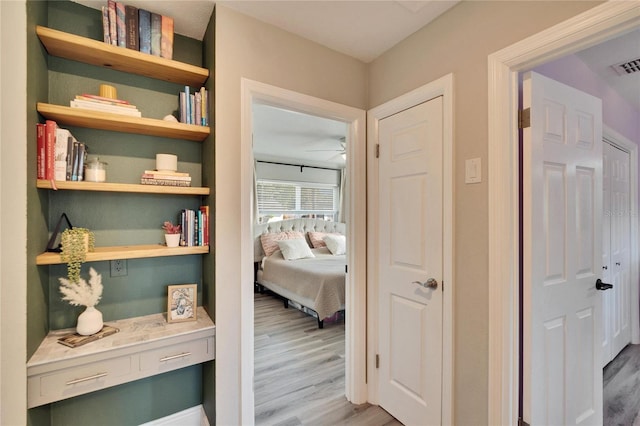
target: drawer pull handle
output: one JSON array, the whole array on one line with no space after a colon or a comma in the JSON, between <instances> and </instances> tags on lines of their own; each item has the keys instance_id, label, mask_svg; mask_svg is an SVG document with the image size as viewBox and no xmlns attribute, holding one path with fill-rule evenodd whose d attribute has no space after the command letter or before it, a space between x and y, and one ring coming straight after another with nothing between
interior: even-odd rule
<instances>
[{"instance_id":1,"label":"drawer pull handle","mask_svg":"<svg viewBox=\"0 0 640 426\"><path fill-rule=\"evenodd\" d=\"M180 354L164 357L160 359L160 362L164 362L167 361L184 357L191 355L191 352L185 352Z\"/></svg>"},{"instance_id":2,"label":"drawer pull handle","mask_svg":"<svg viewBox=\"0 0 640 426\"><path fill-rule=\"evenodd\" d=\"M104 372L106 373L100 373L90 376L84 378L76 379L70 381L65 384L67 385L71 385L91 380L98 379L104 377L108 375L108 373Z\"/></svg>"}]
</instances>

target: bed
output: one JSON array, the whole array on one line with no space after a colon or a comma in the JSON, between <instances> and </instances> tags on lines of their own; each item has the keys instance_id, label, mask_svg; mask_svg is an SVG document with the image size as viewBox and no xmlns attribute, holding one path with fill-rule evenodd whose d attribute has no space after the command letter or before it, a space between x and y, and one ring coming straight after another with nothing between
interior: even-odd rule
<instances>
[{"instance_id":1,"label":"bed","mask_svg":"<svg viewBox=\"0 0 640 426\"><path fill-rule=\"evenodd\" d=\"M326 221L319 219L289 219L254 226L254 256L256 289L261 292L266 288L283 299L286 308L291 300L305 309L302 311L311 311L317 319L319 328L323 328L325 319L345 310L345 278L346 254L334 254L326 247L321 247L323 238L331 234L329 246L337 253L343 253L343 249L336 250L333 241L344 237L346 227L344 223ZM288 260L284 258L290 255L285 247L282 251L278 246L277 241L282 239L298 239L295 243L306 246L313 256ZM304 244L299 240L304 238Z\"/></svg>"}]
</instances>

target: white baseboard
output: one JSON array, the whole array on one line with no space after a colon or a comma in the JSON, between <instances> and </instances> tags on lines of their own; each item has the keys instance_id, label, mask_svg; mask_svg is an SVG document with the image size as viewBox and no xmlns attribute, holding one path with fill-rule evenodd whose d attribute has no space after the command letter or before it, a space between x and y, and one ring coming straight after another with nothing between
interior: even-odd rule
<instances>
[{"instance_id":1,"label":"white baseboard","mask_svg":"<svg viewBox=\"0 0 640 426\"><path fill-rule=\"evenodd\" d=\"M171 415L146 423L139 426L210 426L202 405L196 406Z\"/></svg>"}]
</instances>

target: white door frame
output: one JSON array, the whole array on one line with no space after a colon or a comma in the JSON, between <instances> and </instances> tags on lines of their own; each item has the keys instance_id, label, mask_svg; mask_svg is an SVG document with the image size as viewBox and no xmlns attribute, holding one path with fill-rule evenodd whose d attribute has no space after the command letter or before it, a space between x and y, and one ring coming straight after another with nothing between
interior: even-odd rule
<instances>
[{"instance_id":1,"label":"white door frame","mask_svg":"<svg viewBox=\"0 0 640 426\"><path fill-rule=\"evenodd\" d=\"M519 305L518 283L519 279L519 198L518 185L519 179L517 110L518 106L518 73L532 68L543 63L591 46L629 31L640 26L640 2L607 2L488 56L489 229L489 355L488 423L498 425L516 424L518 415ZM632 208L637 209L637 203Z\"/></svg>"},{"instance_id":2,"label":"white door frame","mask_svg":"<svg viewBox=\"0 0 640 426\"><path fill-rule=\"evenodd\" d=\"M252 236L253 171L254 167L252 136L252 103L258 102L348 123L349 137L347 147L347 185L348 189L347 212L347 242L348 246L347 261L349 268L346 286L346 348L345 360L346 386L345 393L348 400L356 404L367 402L366 367L366 191L365 111L278 87L243 78L241 82L241 185L242 199L240 236ZM254 402L253 379L254 357L253 302L253 278L241 281L241 360L240 365L243 424L254 422ZM253 277L253 243L248 237L241 245L243 277ZM220 345L215 350L222 351L228 350Z\"/></svg>"},{"instance_id":3,"label":"white door frame","mask_svg":"<svg viewBox=\"0 0 640 426\"><path fill-rule=\"evenodd\" d=\"M443 296L442 421L443 425L453 424L453 293L455 287L453 273L453 90L453 75L449 74L368 111L367 116L367 161L368 167L367 190L368 194L367 241L367 273L369 285L367 296L367 307L368 367L369 403L378 404L378 371L375 367L375 356L378 352L378 263L379 259L377 230L379 221L377 200L378 188L378 170L375 150L379 137L378 132L379 120L439 96L443 96L443 283L445 287Z\"/></svg>"},{"instance_id":4,"label":"white door frame","mask_svg":"<svg viewBox=\"0 0 640 426\"><path fill-rule=\"evenodd\" d=\"M638 195L638 156L639 148L636 144L607 125L603 125L603 139L612 145L617 147L624 151L629 153L630 159L629 171L630 187L629 186L630 194L629 200L630 210L629 214L630 220L630 253L631 261L629 270L630 272L630 291L631 307L630 311L631 321L631 343L636 344L640 343L640 308L640 304L632 302L640 300L640 284L639 233L637 217Z\"/></svg>"}]
</instances>

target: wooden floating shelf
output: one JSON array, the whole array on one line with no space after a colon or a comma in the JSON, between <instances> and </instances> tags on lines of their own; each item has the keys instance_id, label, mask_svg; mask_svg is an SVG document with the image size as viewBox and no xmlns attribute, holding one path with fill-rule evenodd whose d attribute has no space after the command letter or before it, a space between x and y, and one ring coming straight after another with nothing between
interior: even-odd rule
<instances>
[{"instance_id":1,"label":"wooden floating shelf","mask_svg":"<svg viewBox=\"0 0 640 426\"><path fill-rule=\"evenodd\" d=\"M110 192L156 194L179 195L210 195L210 188L206 187L186 187L170 186L150 185L134 184L112 183L105 182L103 183L80 181L55 181L55 185L58 190L70 190L87 191ZM54 189L51 181L45 180L37 180L37 188L42 189Z\"/></svg>"},{"instance_id":2,"label":"wooden floating shelf","mask_svg":"<svg viewBox=\"0 0 640 426\"><path fill-rule=\"evenodd\" d=\"M205 254L209 254L209 246L197 246L169 248L159 244L145 245L115 246L107 247L95 247L94 251L87 253L86 262L128 259L149 258L171 256ZM36 256L36 265L42 265L63 264L60 253L55 253L46 252Z\"/></svg>"},{"instance_id":3,"label":"wooden floating shelf","mask_svg":"<svg viewBox=\"0 0 640 426\"><path fill-rule=\"evenodd\" d=\"M53 120L60 124L88 128L171 138L201 142L209 136L211 130L206 126L199 126L156 119L135 117L126 115L102 112L85 109L68 107L38 102L36 110L47 119Z\"/></svg>"},{"instance_id":4,"label":"wooden floating shelf","mask_svg":"<svg viewBox=\"0 0 640 426\"><path fill-rule=\"evenodd\" d=\"M101 41L75 35L41 26L36 26L36 33L50 55L98 66L135 74L170 82L192 86L202 86L209 77L208 69L143 53L129 49L110 45Z\"/></svg>"}]
</instances>

